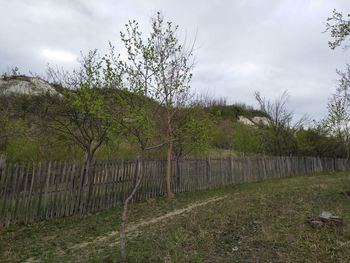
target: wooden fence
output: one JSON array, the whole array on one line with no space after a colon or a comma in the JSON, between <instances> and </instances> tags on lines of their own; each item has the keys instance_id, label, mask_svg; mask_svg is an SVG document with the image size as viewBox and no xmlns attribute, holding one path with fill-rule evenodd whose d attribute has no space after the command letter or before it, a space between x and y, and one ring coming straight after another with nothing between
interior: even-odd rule
<instances>
[{"instance_id":1,"label":"wooden fence","mask_svg":"<svg viewBox=\"0 0 350 263\"><path fill-rule=\"evenodd\" d=\"M8 226L12 224L33 222L33 221L73 215L83 215L103 209L114 207L122 203L133 187L139 170L137 161L99 161L88 167L78 162L19 163L0 165L0 226ZM245 182L251 182L274 178L284 177L326 171L346 171L350 169L348 162L342 159L307 157L254 157L250 158L216 158L186 159L173 162L172 188L175 193L201 189L206 189ZM166 162L162 160L146 160L144 164L145 175L140 189L133 200L142 200L163 195L164 191L164 179Z\"/></svg>"}]
</instances>

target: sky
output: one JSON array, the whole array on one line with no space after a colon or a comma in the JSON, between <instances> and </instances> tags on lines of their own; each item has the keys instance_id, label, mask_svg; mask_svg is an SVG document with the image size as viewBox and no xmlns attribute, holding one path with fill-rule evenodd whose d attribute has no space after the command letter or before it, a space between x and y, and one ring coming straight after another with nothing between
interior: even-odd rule
<instances>
[{"instance_id":1,"label":"sky","mask_svg":"<svg viewBox=\"0 0 350 263\"><path fill-rule=\"evenodd\" d=\"M102 53L106 52L109 40L123 53L119 32L123 31L128 20L137 20L145 33L149 30L151 17L158 11L162 12L166 19L179 25L179 37L196 41L196 60L191 87L198 93L204 93L215 98L226 98L228 103L244 103L257 107L253 93L258 90L263 96L274 99L287 89L290 95L289 108L295 112L296 117L306 114L317 120L325 116L328 97L335 91L338 77L335 69L343 69L350 60L350 50L345 51L340 48L332 50L328 47L329 33L324 33L326 18L331 16L333 8L345 13L350 13L350 0L175 0L59 0L0 0L0 72L5 72L10 68L17 66L22 73L33 72L44 75L48 64L71 70L78 65L77 61L81 54L96 48Z\"/></svg>"}]
</instances>

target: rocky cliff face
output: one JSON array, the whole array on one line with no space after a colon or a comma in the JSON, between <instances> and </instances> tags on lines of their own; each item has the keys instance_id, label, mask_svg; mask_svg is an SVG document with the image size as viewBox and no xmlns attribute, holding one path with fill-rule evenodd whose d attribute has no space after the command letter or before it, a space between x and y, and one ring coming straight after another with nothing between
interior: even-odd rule
<instances>
[{"instance_id":1,"label":"rocky cliff face","mask_svg":"<svg viewBox=\"0 0 350 263\"><path fill-rule=\"evenodd\" d=\"M33 95L48 94L55 95L59 93L47 82L41 79L36 77L20 76L13 76L9 77L0 77L0 95L20 94Z\"/></svg>"},{"instance_id":2,"label":"rocky cliff face","mask_svg":"<svg viewBox=\"0 0 350 263\"><path fill-rule=\"evenodd\" d=\"M269 126L269 122L268 118L264 117L257 117L259 116L254 117L251 119L249 119L243 116L239 116L238 121L246 125L251 126L262 125Z\"/></svg>"}]
</instances>

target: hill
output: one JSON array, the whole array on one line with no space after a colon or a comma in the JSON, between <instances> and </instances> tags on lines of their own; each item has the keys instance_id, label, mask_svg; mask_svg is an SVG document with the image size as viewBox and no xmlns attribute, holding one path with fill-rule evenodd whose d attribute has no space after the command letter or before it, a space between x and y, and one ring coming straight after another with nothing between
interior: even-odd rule
<instances>
[{"instance_id":1,"label":"hill","mask_svg":"<svg viewBox=\"0 0 350 263\"><path fill-rule=\"evenodd\" d=\"M0 155L5 156L9 161L22 160L32 160L36 161L53 159L60 160L71 156L70 160L83 158L81 150L70 142L46 129L48 123L44 118L50 108L55 107L58 113L63 112L64 105L61 100L52 99L58 96L63 97L68 90L57 84L51 84L39 78L19 75L0 77L0 120L3 130L0 129ZM209 133L208 146L208 151L193 154L206 154L215 153L215 155L227 154L228 149L231 155L242 150L236 151L232 137L239 123L244 119L243 124L257 125L256 118L267 118L264 113L244 104L226 105L213 101L205 106L200 104L193 106L196 112L192 117L207 119ZM96 154L98 159L132 158L136 154L134 145L125 139L113 138ZM94 94L102 96L111 109L115 108L115 97L122 92L127 92L112 89L96 88ZM157 102L150 99L139 98L146 107L156 107ZM162 124L165 121L157 116L158 141L163 131ZM185 116L194 111L190 108L184 108L182 115ZM141 95L126 94L130 98L136 99ZM152 154L159 158L164 152L161 151ZM75 93L74 89L69 92Z\"/></svg>"},{"instance_id":2,"label":"hill","mask_svg":"<svg viewBox=\"0 0 350 263\"><path fill-rule=\"evenodd\" d=\"M295 128L287 126L276 129L269 127L270 118L266 113L244 104L227 105L223 100L216 100L211 98L204 101L195 102L189 106L178 109L178 115L176 120L178 127L187 121L196 120L196 125L201 122L205 137L199 150L192 149L192 139L177 142L173 152L177 159L184 156L243 156L266 155L294 155L344 158L348 155L344 143L335 136L328 136L324 130L318 127L306 129L302 127ZM12 161L75 160L84 158L84 151L75 143L51 129L52 123L46 118L49 114L60 118L59 122L69 125L71 120L67 119L72 103L62 100L68 93L74 97L76 90L69 90L57 84L51 84L39 78L24 76L6 76L1 78L0 85L0 158ZM136 103L139 110L159 108L158 114L150 116L155 125L151 140L156 145L163 143L166 134L164 109L158 106L157 101L123 90L95 87L91 99L98 97L107 106L110 116L117 116L118 112L117 107L122 111L123 106L117 103L115 98L123 96ZM138 150L138 143L134 140L130 140L127 133L121 134L114 133L113 129L94 157L98 159L121 159L134 158ZM164 149L147 153L149 158L162 158L166 155ZM198 133L190 135L196 139Z\"/></svg>"}]
</instances>

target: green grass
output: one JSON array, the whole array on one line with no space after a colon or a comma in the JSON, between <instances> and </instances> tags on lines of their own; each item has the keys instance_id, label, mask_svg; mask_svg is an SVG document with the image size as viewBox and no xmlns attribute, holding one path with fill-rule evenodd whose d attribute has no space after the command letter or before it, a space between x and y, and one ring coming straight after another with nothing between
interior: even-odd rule
<instances>
[{"instance_id":1,"label":"green grass","mask_svg":"<svg viewBox=\"0 0 350 263\"><path fill-rule=\"evenodd\" d=\"M350 188L349 173L333 173L309 176L273 180L262 182L238 185L220 189L179 194L171 201L160 198L141 203L132 204L130 210L129 225L147 221L175 210L184 208L194 203L203 202L215 197L224 197L224 199L203 205L176 216L139 227L130 232L127 247L129 262L339 262L350 262L350 198L339 193ZM111 262L118 256L119 250L116 244L119 235L107 235L119 228L120 208L91 215L84 218L73 217L57 219L25 226L14 226L8 229L0 230L0 262L42 262ZM316 216L325 210L333 212L342 217L345 223L342 227L313 228L305 222L308 216Z\"/></svg>"}]
</instances>

